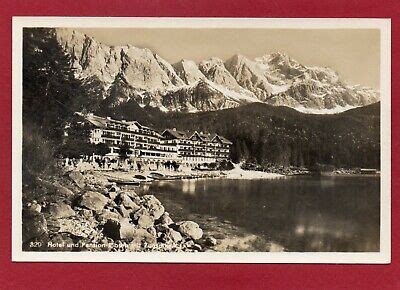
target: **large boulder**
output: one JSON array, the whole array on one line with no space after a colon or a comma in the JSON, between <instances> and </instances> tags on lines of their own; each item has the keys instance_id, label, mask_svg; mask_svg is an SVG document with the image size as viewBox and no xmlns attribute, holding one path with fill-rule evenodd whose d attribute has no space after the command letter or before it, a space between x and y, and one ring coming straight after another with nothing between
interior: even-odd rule
<instances>
[{"instance_id":1,"label":"large boulder","mask_svg":"<svg viewBox=\"0 0 400 290\"><path fill-rule=\"evenodd\" d=\"M200 228L198 224L192 221L185 221L177 223L178 227L178 231L185 236L195 240L199 239L202 237L203 233L202 229Z\"/></svg>"},{"instance_id":2,"label":"large boulder","mask_svg":"<svg viewBox=\"0 0 400 290\"><path fill-rule=\"evenodd\" d=\"M76 194L68 188L63 185L61 185L59 181L54 181L40 180L40 184L47 193L47 195L51 195L58 198L55 200L59 200L60 198L69 200L73 198Z\"/></svg>"},{"instance_id":3,"label":"large boulder","mask_svg":"<svg viewBox=\"0 0 400 290\"><path fill-rule=\"evenodd\" d=\"M130 189L131 190L124 190L123 193L124 193L130 197L130 198L136 202L138 202L136 201L140 199L139 198L138 194L135 191Z\"/></svg>"},{"instance_id":4,"label":"large boulder","mask_svg":"<svg viewBox=\"0 0 400 290\"><path fill-rule=\"evenodd\" d=\"M132 200L127 194L123 193L121 193L118 199L119 199L120 202L125 208L130 209L133 211L136 211L140 209L140 206L133 201Z\"/></svg>"},{"instance_id":5,"label":"large boulder","mask_svg":"<svg viewBox=\"0 0 400 290\"><path fill-rule=\"evenodd\" d=\"M148 210L150 214L154 219L155 220L159 219L163 214L165 210L161 203L155 196L151 195L146 195L142 197L143 202L143 206Z\"/></svg>"},{"instance_id":6,"label":"large boulder","mask_svg":"<svg viewBox=\"0 0 400 290\"><path fill-rule=\"evenodd\" d=\"M73 191L66 187L58 183L54 183L54 185L56 189L57 194L61 196L68 198L66 199L71 199L75 195Z\"/></svg>"},{"instance_id":7,"label":"large boulder","mask_svg":"<svg viewBox=\"0 0 400 290\"><path fill-rule=\"evenodd\" d=\"M52 218L56 219L61 218L65 218L73 216L76 214L74 210L67 204L62 202L58 203L53 203L47 206L46 213Z\"/></svg>"},{"instance_id":8,"label":"large boulder","mask_svg":"<svg viewBox=\"0 0 400 290\"><path fill-rule=\"evenodd\" d=\"M77 217L67 218L62 218L57 220L57 224L58 230L57 232L62 233L68 233L74 236L86 238L94 234L95 234L97 225L98 224L96 220L87 219L81 216L75 216ZM52 222L49 219L48 223Z\"/></svg>"},{"instance_id":9,"label":"large boulder","mask_svg":"<svg viewBox=\"0 0 400 290\"><path fill-rule=\"evenodd\" d=\"M163 225L167 225L167 226L172 224L174 223L172 219L170 217L168 212L164 212L164 214L160 217L159 222L159 223Z\"/></svg>"},{"instance_id":10,"label":"large boulder","mask_svg":"<svg viewBox=\"0 0 400 290\"><path fill-rule=\"evenodd\" d=\"M106 223L105 222L110 219L113 220L117 221L121 219L121 215L119 213L111 211L107 209L103 209L97 216L97 221Z\"/></svg>"},{"instance_id":11,"label":"large boulder","mask_svg":"<svg viewBox=\"0 0 400 290\"><path fill-rule=\"evenodd\" d=\"M156 237L157 236L157 232L154 226L147 228L147 232L149 232L152 236Z\"/></svg>"},{"instance_id":12,"label":"large boulder","mask_svg":"<svg viewBox=\"0 0 400 290\"><path fill-rule=\"evenodd\" d=\"M139 227L146 229L147 229L153 226L154 225L154 221L152 217L151 216L147 214L144 214L139 217L138 222Z\"/></svg>"},{"instance_id":13,"label":"large boulder","mask_svg":"<svg viewBox=\"0 0 400 290\"><path fill-rule=\"evenodd\" d=\"M118 195L119 194L115 191L108 191L107 193L110 199L114 201Z\"/></svg>"},{"instance_id":14,"label":"large boulder","mask_svg":"<svg viewBox=\"0 0 400 290\"><path fill-rule=\"evenodd\" d=\"M87 184L91 184L97 187L101 188L105 188L105 187L110 185L110 183L108 180L108 178L100 173L92 172L87 172L87 173L83 175L84 179Z\"/></svg>"},{"instance_id":15,"label":"large boulder","mask_svg":"<svg viewBox=\"0 0 400 290\"><path fill-rule=\"evenodd\" d=\"M131 251L138 251L143 250L146 246L150 246L155 245L157 241L155 236L144 229L137 229L136 228L134 237L128 246L128 250Z\"/></svg>"},{"instance_id":16,"label":"large boulder","mask_svg":"<svg viewBox=\"0 0 400 290\"><path fill-rule=\"evenodd\" d=\"M108 198L107 198L103 195L97 192L91 191L87 191L87 192L83 194L80 200L79 205L86 208L97 211L101 211L105 206L108 202Z\"/></svg>"},{"instance_id":17,"label":"large boulder","mask_svg":"<svg viewBox=\"0 0 400 290\"><path fill-rule=\"evenodd\" d=\"M76 171L71 171L69 174L70 179L75 182L75 183L78 187L82 189L85 188L86 185L84 176L80 172Z\"/></svg>"},{"instance_id":18,"label":"large boulder","mask_svg":"<svg viewBox=\"0 0 400 290\"><path fill-rule=\"evenodd\" d=\"M22 236L23 242L25 242L34 239L32 238L40 237L46 235L47 235L48 231L47 226L47 222L43 214L39 213L36 211L28 209L29 210L23 210L22 219Z\"/></svg>"},{"instance_id":19,"label":"large boulder","mask_svg":"<svg viewBox=\"0 0 400 290\"><path fill-rule=\"evenodd\" d=\"M132 219L136 221L139 226L140 227L146 229L154 225L154 218L146 208L142 207L131 215Z\"/></svg>"},{"instance_id":20,"label":"large boulder","mask_svg":"<svg viewBox=\"0 0 400 290\"><path fill-rule=\"evenodd\" d=\"M183 240L181 233L170 228L166 231L166 232L164 236L164 241L169 242L177 243Z\"/></svg>"},{"instance_id":21,"label":"large boulder","mask_svg":"<svg viewBox=\"0 0 400 290\"><path fill-rule=\"evenodd\" d=\"M128 219L123 219L121 220L120 221L120 238L123 240L130 241L134 239L135 235L135 227L131 224L129 223Z\"/></svg>"},{"instance_id":22,"label":"large boulder","mask_svg":"<svg viewBox=\"0 0 400 290\"><path fill-rule=\"evenodd\" d=\"M129 218L131 213L131 210L126 209L124 205L121 204L120 206L117 206L117 209L120 214L125 218Z\"/></svg>"},{"instance_id":23,"label":"large boulder","mask_svg":"<svg viewBox=\"0 0 400 290\"><path fill-rule=\"evenodd\" d=\"M114 240L121 240L132 241L135 237L135 227L131 224L130 224L128 219L121 219L118 221L110 219L105 224L103 229L103 233L108 237Z\"/></svg>"}]
</instances>

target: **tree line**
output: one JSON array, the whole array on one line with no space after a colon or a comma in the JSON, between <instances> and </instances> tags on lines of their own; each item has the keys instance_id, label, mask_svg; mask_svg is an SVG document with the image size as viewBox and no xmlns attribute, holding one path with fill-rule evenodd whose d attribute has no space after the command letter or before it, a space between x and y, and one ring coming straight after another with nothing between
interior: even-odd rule
<instances>
[{"instance_id":1,"label":"tree line","mask_svg":"<svg viewBox=\"0 0 400 290\"><path fill-rule=\"evenodd\" d=\"M24 28L23 33L23 143L23 167L24 177L29 177L33 174L54 170L55 158L60 156L64 152L68 151L72 156L78 154L72 150L84 150L101 151L105 148L91 148L87 146L87 128L77 128L74 124L75 112L85 112L90 111L103 100L104 92L98 79L94 78L81 79L77 77L72 65L73 60L62 48L56 38L56 33L54 29L44 28ZM66 136L68 130L70 135Z\"/></svg>"}]
</instances>

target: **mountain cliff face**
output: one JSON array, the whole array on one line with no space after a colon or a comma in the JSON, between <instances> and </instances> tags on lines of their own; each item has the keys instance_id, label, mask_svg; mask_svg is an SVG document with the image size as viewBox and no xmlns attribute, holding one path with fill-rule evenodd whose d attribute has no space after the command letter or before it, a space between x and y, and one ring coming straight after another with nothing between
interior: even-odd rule
<instances>
[{"instance_id":1,"label":"mountain cliff face","mask_svg":"<svg viewBox=\"0 0 400 290\"><path fill-rule=\"evenodd\" d=\"M351 108L368 105L379 101L379 93L371 89L358 86L350 86L341 81L337 73L329 68L304 66L283 53L274 53L251 60L241 55L236 55L226 61L213 57L198 64L190 60L182 60L172 65L158 55L146 48L138 48L130 45L110 47L76 31L68 29L56 29L57 38L68 54L72 56L76 73L81 77L96 77L103 83L109 103L115 105L134 99L142 106L157 107L164 111L180 111L184 112L211 111L235 107L248 103L260 102L277 106L287 106L303 112L326 113L340 112Z\"/></svg>"}]
</instances>

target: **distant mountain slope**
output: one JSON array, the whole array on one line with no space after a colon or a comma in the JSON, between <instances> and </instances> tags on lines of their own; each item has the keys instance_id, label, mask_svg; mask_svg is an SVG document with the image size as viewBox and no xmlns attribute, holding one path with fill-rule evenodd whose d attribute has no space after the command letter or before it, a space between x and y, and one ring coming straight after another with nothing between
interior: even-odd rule
<instances>
[{"instance_id":1,"label":"distant mountain slope","mask_svg":"<svg viewBox=\"0 0 400 290\"><path fill-rule=\"evenodd\" d=\"M380 167L380 103L350 110L339 114L325 115L304 114L287 107L276 107L261 103L254 103L224 110L194 113L164 113L155 108L147 107L143 108L131 101L123 104L111 111L102 113L118 118L130 120L137 120L160 130L167 128L175 128L186 131L202 130L206 132L214 132L222 135L233 141L232 156L234 161L249 160L259 163L272 163L280 165L312 166L317 163L328 164L342 167Z\"/></svg>"},{"instance_id":2,"label":"distant mountain slope","mask_svg":"<svg viewBox=\"0 0 400 290\"><path fill-rule=\"evenodd\" d=\"M201 111L211 111L236 107L249 103L260 102L276 106L287 106L303 112L326 113L335 113L355 107L364 106L379 101L379 93L369 88L348 85L341 81L337 73L330 68L304 66L284 53L273 53L251 60L241 55L236 55L226 61L213 57L198 64L191 60L184 60L172 65L158 55L146 48L139 48L129 45L112 47L100 43L94 39L71 29L56 29L56 35L59 42L73 59L73 66L80 77L98 77L107 92L106 96L111 98L108 103L113 104L116 99L120 102L126 102L133 99L141 105L157 107L164 111L194 112ZM119 94L110 96L109 89L112 85Z\"/></svg>"}]
</instances>

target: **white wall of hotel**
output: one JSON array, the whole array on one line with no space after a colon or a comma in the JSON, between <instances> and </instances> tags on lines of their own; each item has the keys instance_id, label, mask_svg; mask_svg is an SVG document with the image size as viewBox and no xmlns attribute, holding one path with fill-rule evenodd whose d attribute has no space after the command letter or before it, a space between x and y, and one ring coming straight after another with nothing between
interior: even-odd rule
<instances>
[{"instance_id":1,"label":"white wall of hotel","mask_svg":"<svg viewBox=\"0 0 400 290\"><path fill-rule=\"evenodd\" d=\"M109 118L108 119L97 117L97 119L116 124L102 128L96 126L91 130L90 141L96 144L103 143L107 144L110 149L110 153L105 156L111 159L119 159L119 148L124 142L129 145L131 152L128 156L134 167L140 166L151 167L154 169L159 169L166 166L171 167L170 163L174 162L182 167L193 167L199 164L209 163L213 163L220 159L227 159L229 155L229 145L223 145L212 141L202 142L188 139L182 140L176 140L166 139L150 128L143 126L136 122L116 121ZM88 117L95 117L92 114Z\"/></svg>"},{"instance_id":2,"label":"white wall of hotel","mask_svg":"<svg viewBox=\"0 0 400 290\"><path fill-rule=\"evenodd\" d=\"M182 167L186 167L191 168L199 164L210 163L215 163L218 159L210 154L204 154L204 156L179 156L178 153L182 146L178 145L168 144L168 140L163 141L154 149L137 149L138 144L134 141L127 141L131 148L132 153L128 155L133 167L137 168L139 163L141 168L146 167L153 169L159 169L162 167L166 167L171 170L170 162L175 162ZM110 152L105 156L111 159L119 159L119 152L120 148L117 146L122 144L122 141L111 138L102 138L104 130L96 128L92 130L92 133L90 141L95 144L104 143L109 144Z\"/></svg>"},{"instance_id":3,"label":"white wall of hotel","mask_svg":"<svg viewBox=\"0 0 400 290\"><path fill-rule=\"evenodd\" d=\"M175 162L180 165L187 166L195 166L199 164L208 163L215 163L217 160L217 158L210 156L182 157L178 156L177 151L164 153L160 153L160 151L156 150L147 150L145 149L137 150L131 147L132 153L128 154L128 158L133 162L140 162L144 164L162 164L168 162ZM111 146L109 147L111 152L105 155L111 159L119 159L119 147Z\"/></svg>"}]
</instances>

